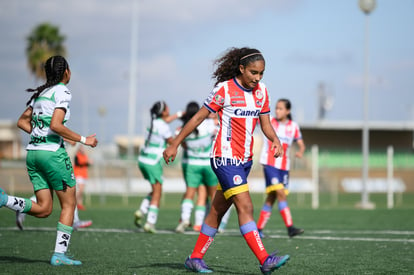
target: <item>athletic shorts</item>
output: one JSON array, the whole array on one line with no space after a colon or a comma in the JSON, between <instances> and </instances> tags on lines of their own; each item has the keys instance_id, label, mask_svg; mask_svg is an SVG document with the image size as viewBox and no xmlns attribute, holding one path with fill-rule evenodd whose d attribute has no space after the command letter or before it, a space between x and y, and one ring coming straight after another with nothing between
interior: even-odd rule
<instances>
[{"instance_id":1,"label":"athletic shorts","mask_svg":"<svg viewBox=\"0 0 414 275\"><path fill-rule=\"evenodd\" d=\"M26 160L27 169L30 180L32 182L35 192L42 189L65 190L68 186L72 187L76 185L72 164L70 159L65 149L60 147L57 151L33 150L28 150Z\"/></svg>"},{"instance_id":2,"label":"athletic shorts","mask_svg":"<svg viewBox=\"0 0 414 275\"><path fill-rule=\"evenodd\" d=\"M228 199L237 194L249 191L249 187L247 183L247 178L250 172L252 165L252 160L244 163L236 160L216 158L213 158L210 160L212 169L216 175L219 182L217 186L217 190L222 190L225 198Z\"/></svg>"},{"instance_id":3,"label":"athletic shorts","mask_svg":"<svg viewBox=\"0 0 414 275\"><path fill-rule=\"evenodd\" d=\"M150 184L154 184L158 182L162 184L163 182L163 169L161 164L159 161L157 164L153 165L146 164L138 161L138 165L140 170L143 175L144 178L150 182Z\"/></svg>"},{"instance_id":4,"label":"athletic shorts","mask_svg":"<svg viewBox=\"0 0 414 275\"><path fill-rule=\"evenodd\" d=\"M265 177L266 185L266 193L268 193L282 189L288 190L289 184L289 171L285 170L278 169L272 166L266 165L264 165L263 168Z\"/></svg>"},{"instance_id":5,"label":"athletic shorts","mask_svg":"<svg viewBox=\"0 0 414 275\"><path fill-rule=\"evenodd\" d=\"M212 187L216 186L218 182L217 178L210 165L204 166L206 165L197 165L185 164L186 163L182 164L183 173L186 184L189 187L198 188L199 186L204 185L208 187Z\"/></svg>"}]
</instances>

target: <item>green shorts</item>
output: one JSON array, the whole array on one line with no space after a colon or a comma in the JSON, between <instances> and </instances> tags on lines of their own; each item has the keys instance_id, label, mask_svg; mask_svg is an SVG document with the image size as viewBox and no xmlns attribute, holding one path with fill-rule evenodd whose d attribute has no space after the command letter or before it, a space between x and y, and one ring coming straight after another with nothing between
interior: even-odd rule
<instances>
[{"instance_id":1,"label":"green shorts","mask_svg":"<svg viewBox=\"0 0 414 275\"><path fill-rule=\"evenodd\" d=\"M163 169L161 164L159 161L157 164L153 165L146 164L138 161L138 165L140 170L143 175L143 177L147 180L152 184L154 184L158 182L162 184L163 183L163 179L162 175L163 173Z\"/></svg>"},{"instance_id":2,"label":"green shorts","mask_svg":"<svg viewBox=\"0 0 414 275\"><path fill-rule=\"evenodd\" d=\"M68 186L72 187L76 185L74 174L71 161L65 149L60 147L57 151L33 150L28 150L26 160L27 169L30 180L32 182L35 192L42 189L65 190Z\"/></svg>"},{"instance_id":3,"label":"green shorts","mask_svg":"<svg viewBox=\"0 0 414 275\"><path fill-rule=\"evenodd\" d=\"M182 164L182 167L185 181L187 186L190 187L197 188L201 185L205 185L209 187L213 187L217 185L218 181L217 178L210 165L202 166L203 165L198 165Z\"/></svg>"}]
</instances>

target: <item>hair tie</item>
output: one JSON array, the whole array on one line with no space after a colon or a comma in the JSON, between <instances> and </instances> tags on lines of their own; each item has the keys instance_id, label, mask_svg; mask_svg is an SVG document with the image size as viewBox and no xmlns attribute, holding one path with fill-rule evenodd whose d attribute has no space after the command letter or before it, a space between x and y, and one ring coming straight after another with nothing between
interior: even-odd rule
<instances>
[{"instance_id":1,"label":"hair tie","mask_svg":"<svg viewBox=\"0 0 414 275\"><path fill-rule=\"evenodd\" d=\"M164 107L164 102L162 101L160 101L160 109L158 113L158 115L161 115L162 111L163 113Z\"/></svg>"}]
</instances>

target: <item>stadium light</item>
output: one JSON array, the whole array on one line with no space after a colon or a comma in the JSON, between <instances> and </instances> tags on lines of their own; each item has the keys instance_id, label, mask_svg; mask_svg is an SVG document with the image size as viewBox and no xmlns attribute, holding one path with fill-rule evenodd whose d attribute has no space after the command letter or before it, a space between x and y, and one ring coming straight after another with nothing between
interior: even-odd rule
<instances>
[{"instance_id":1,"label":"stadium light","mask_svg":"<svg viewBox=\"0 0 414 275\"><path fill-rule=\"evenodd\" d=\"M132 0L132 8L131 12L132 16L131 23L131 37L130 60L129 91L129 95L128 102L129 100L128 117L128 137L127 158L132 161L134 153L134 146L133 142L135 131L136 102L137 92L137 65L138 43L138 0Z\"/></svg>"},{"instance_id":2,"label":"stadium light","mask_svg":"<svg viewBox=\"0 0 414 275\"><path fill-rule=\"evenodd\" d=\"M362 168L362 181L361 202L357 204L357 208L367 209L371 209L375 208L375 204L369 201L368 183L369 163L369 127L368 123L369 109L369 46L369 15L374 9L376 5L376 0L359 0L359 6L361 10L365 13L365 39L364 62L365 71L364 74L364 89L363 112L362 142L363 159Z\"/></svg>"}]
</instances>

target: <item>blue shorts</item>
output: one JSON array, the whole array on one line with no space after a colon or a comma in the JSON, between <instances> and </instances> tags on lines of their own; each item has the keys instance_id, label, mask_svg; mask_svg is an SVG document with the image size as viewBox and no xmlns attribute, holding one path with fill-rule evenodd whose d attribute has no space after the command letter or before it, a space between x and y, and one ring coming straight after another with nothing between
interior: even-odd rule
<instances>
[{"instance_id":1,"label":"blue shorts","mask_svg":"<svg viewBox=\"0 0 414 275\"><path fill-rule=\"evenodd\" d=\"M272 166L266 165L264 165L264 172L266 184L266 193L268 193L282 189L283 189L287 190L289 186L289 171L285 170L278 169Z\"/></svg>"},{"instance_id":2,"label":"blue shorts","mask_svg":"<svg viewBox=\"0 0 414 275\"><path fill-rule=\"evenodd\" d=\"M225 198L228 199L234 195L245 192L250 191L247 182L247 178L250 172L252 165L252 160L244 163L230 159L212 158L210 161L212 169L216 175L219 182L217 186L217 190L222 190Z\"/></svg>"}]
</instances>

